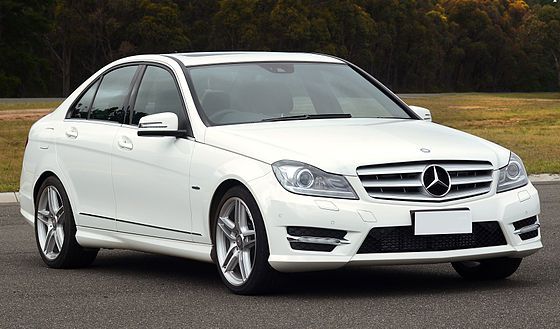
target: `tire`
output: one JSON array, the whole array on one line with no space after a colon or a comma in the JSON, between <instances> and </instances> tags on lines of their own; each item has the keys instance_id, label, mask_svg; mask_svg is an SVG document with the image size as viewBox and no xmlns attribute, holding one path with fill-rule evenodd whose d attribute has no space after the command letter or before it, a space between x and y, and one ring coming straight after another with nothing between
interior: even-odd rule
<instances>
[{"instance_id":1,"label":"tire","mask_svg":"<svg viewBox=\"0 0 560 329\"><path fill-rule=\"evenodd\" d=\"M462 277L469 280L497 280L504 279L512 275L517 270L521 263L522 259L520 258L507 258L498 258L475 261L455 262L451 263L456 272Z\"/></svg>"},{"instance_id":2,"label":"tire","mask_svg":"<svg viewBox=\"0 0 560 329\"><path fill-rule=\"evenodd\" d=\"M270 292L277 272L268 264L269 250L268 240L262 216L256 202L249 191L243 187L237 186L227 191L221 199L214 213L212 230L213 234L214 248L213 252L220 277L225 285L235 294L248 295L260 294ZM244 217L240 214L241 209L246 212ZM246 266L252 266L249 272Z\"/></svg>"},{"instance_id":3,"label":"tire","mask_svg":"<svg viewBox=\"0 0 560 329\"><path fill-rule=\"evenodd\" d=\"M36 242L41 257L47 266L54 268L76 268L90 265L95 259L99 249L87 249L80 246L76 240L75 236L76 232L76 227L70 202L66 192L61 182L56 177L52 176L46 179L40 186L35 202L35 223L34 227Z\"/></svg>"}]
</instances>

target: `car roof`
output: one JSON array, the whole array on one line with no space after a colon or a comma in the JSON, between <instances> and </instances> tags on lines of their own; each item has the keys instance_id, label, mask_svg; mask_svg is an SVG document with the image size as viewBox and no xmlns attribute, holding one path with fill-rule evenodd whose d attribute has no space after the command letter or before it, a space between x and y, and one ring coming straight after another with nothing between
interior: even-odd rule
<instances>
[{"instance_id":1,"label":"car roof","mask_svg":"<svg viewBox=\"0 0 560 329\"><path fill-rule=\"evenodd\" d=\"M194 66L216 64L254 62L310 62L333 63L344 63L343 61L337 58L327 55L307 53L285 52L233 52L206 52L178 53L168 54L164 56L174 57L180 61L186 66Z\"/></svg>"}]
</instances>

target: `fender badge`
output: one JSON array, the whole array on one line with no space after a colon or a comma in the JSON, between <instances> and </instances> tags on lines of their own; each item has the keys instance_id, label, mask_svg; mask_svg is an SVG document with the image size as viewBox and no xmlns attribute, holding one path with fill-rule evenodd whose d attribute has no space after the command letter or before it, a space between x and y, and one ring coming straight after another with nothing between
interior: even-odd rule
<instances>
[{"instance_id":1,"label":"fender badge","mask_svg":"<svg viewBox=\"0 0 560 329\"><path fill-rule=\"evenodd\" d=\"M422 151L424 153L429 153L432 151L430 149L426 148L421 148L420 151Z\"/></svg>"}]
</instances>

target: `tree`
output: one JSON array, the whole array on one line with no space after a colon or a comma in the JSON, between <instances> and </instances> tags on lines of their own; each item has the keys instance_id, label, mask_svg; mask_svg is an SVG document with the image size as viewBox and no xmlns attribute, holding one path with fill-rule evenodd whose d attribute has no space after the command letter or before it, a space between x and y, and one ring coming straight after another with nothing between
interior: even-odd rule
<instances>
[{"instance_id":1,"label":"tree","mask_svg":"<svg viewBox=\"0 0 560 329\"><path fill-rule=\"evenodd\" d=\"M261 23L266 13L271 11L270 1L248 0L220 0L219 7L212 20L213 27L211 31L211 40L209 46L210 49L226 50L269 50L266 40L267 37L261 28L264 24Z\"/></svg>"},{"instance_id":2,"label":"tree","mask_svg":"<svg viewBox=\"0 0 560 329\"><path fill-rule=\"evenodd\" d=\"M86 23L85 13L92 5L91 1L56 0L51 10L50 17L51 24L49 33L45 35L46 43L54 58L57 66L60 71L62 83L62 95L66 96L70 93L71 85L72 62L75 49L88 42L88 36L89 32L86 28Z\"/></svg>"},{"instance_id":3,"label":"tree","mask_svg":"<svg viewBox=\"0 0 560 329\"><path fill-rule=\"evenodd\" d=\"M342 57L358 64L397 91L491 91L552 90L560 87L560 20L559 16L560 4L545 0L219 0L0 0L0 96L19 96L46 95L56 88L66 95L82 81L109 62L134 54L186 51L235 50L260 50L320 52Z\"/></svg>"},{"instance_id":4,"label":"tree","mask_svg":"<svg viewBox=\"0 0 560 329\"><path fill-rule=\"evenodd\" d=\"M537 11L537 16L542 23L540 31L534 31L536 35L540 35L540 39L546 52L553 58L556 71L558 87L560 87L560 7L556 6L546 5Z\"/></svg>"},{"instance_id":5,"label":"tree","mask_svg":"<svg viewBox=\"0 0 560 329\"><path fill-rule=\"evenodd\" d=\"M62 95L67 96L74 85L73 82L80 82L106 64L119 58L140 53L151 53L172 52L187 48L190 43L181 24L179 6L170 0L157 1L143 0L139 1L131 0L83 0L79 1L69 0L57 0L52 10L52 20L51 31L46 37L52 53L62 76Z\"/></svg>"},{"instance_id":6,"label":"tree","mask_svg":"<svg viewBox=\"0 0 560 329\"><path fill-rule=\"evenodd\" d=\"M47 89L46 82L42 77L48 74L48 61L42 49L44 45L42 35L49 29L45 17L46 9L51 5L50 1L30 0L1 0L0 6L0 97L15 97L25 95L33 95L45 93Z\"/></svg>"},{"instance_id":7,"label":"tree","mask_svg":"<svg viewBox=\"0 0 560 329\"><path fill-rule=\"evenodd\" d=\"M554 6L546 5L541 7L537 5L534 9L527 17L520 32L520 43L528 58L527 64L530 74L527 76L532 77L532 83L537 85L539 90L550 89L554 84L558 89L560 85L560 6Z\"/></svg>"}]
</instances>

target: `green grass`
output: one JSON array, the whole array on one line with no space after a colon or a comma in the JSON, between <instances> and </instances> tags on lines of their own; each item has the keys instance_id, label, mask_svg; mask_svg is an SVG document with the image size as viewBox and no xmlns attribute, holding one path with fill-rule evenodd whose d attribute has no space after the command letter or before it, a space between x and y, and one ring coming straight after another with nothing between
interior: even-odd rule
<instances>
[{"instance_id":1,"label":"green grass","mask_svg":"<svg viewBox=\"0 0 560 329\"><path fill-rule=\"evenodd\" d=\"M530 173L560 173L560 93L510 93L490 94L468 93L466 94L438 94L427 97L405 98L407 104L422 106L430 109L435 122L456 128L490 140L510 149L522 157ZM17 118L3 117L0 111L0 192L18 190L21 165L25 142L28 131L33 122L42 116ZM40 103L0 103L0 110L54 108L59 104L55 102Z\"/></svg>"}]
</instances>

